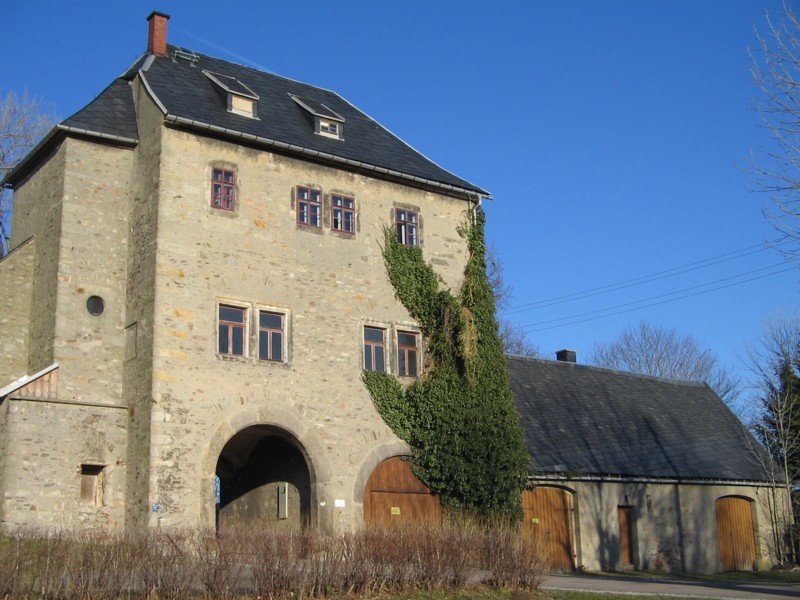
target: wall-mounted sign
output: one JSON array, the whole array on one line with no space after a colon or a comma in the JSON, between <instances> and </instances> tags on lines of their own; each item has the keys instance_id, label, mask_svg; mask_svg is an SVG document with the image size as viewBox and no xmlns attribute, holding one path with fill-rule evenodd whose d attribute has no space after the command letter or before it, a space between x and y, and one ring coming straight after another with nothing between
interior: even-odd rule
<instances>
[{"instance_id":1,"label":"wall-mounted sign","mask_svg":"<svg viewBox=\"0 0 800 600\"><path fill-rule=\"evenodd\" d=\"M396 507L394 506L390 508L391 515L399 515L401 514L400 507Z\"/></svg>"},{"instance_id":2,"label":"wall-mounted sign","mask_svg":"<svg viewBox=\"0 0 800 600\"><path fill-rule=\"evenodd\" d=\"M535 518L535 517L531 519L531 523L534 524L538 524L539 522L539 518Z\"/></svg>"},{"instance_id":3,"label":"wall-mounted sign","mask_svg":"<svg viewBox=\"0 0 800 600\"><path fill-rule=\"evenodd\" d=\"M344 508L346 504L344 499L335 499L334 504L335 507L340 508Z\"/></svg>"}]
</instances>

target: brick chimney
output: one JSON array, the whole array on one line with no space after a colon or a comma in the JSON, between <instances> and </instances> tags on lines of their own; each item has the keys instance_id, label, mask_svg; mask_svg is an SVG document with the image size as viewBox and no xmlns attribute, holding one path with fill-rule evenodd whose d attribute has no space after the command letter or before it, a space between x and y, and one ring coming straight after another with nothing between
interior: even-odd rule
<instances>
[{"instance_id":1,"label":"brick chimney","mask_svg":"<svg viewBox=\"0 0 800 600\"><path fill-rule=\"evenodd\" d=\"M165 56L167 47L167 23L170 17L169 15L154 10L147 19L149 23L148 32L148 52L158 56Z\"/></svg>"},{"instance_id":2,"label":"brick chimney","mask_svg":"<svg viewBox=\"0 0 800 600\"><path fill-rule=\"evenodd\" d=\"M577 354L575 350L567 349L563 349L556 352L556 357L558 361L576 363L577 361Z\"/></svg>"}]
</instances>

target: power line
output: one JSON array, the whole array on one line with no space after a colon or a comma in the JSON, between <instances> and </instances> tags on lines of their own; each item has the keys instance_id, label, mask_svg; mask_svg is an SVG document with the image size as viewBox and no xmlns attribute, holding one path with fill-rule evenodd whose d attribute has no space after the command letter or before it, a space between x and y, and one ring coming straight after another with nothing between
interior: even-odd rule
<instances>
[{"instance_id":1,"label":"power line","mask_svg":"<svg viewBox=\"0 0 800 600\"><path fill-rule=\"evenodd\" d=\"M785 263L772 265L733 276L672 292L596 310L550 320L524 325L523 329L565 321L589 315L598 315L579 320L529 330L535 332L582 323L660 305L735 286L779 274L797 268L792 266L770 273L692 293L640 306L632 306L646 302L679 294L696 289L739 278L746 275L770 269ZM599 314L619 308L625 309L607 314Z\"/></svg>"},{"instance_id":2,"label":"power line","mask_svg":"<svg viewBox=\"0 0 800 600\"><path fill-rule=\"evenodd\" d=\"M619 282L530 303L519 305L500 312L502 314L515 314L552 306L624 289L670 277L745 257L757 253L794 241L795 240L776 240L771 242L761 243L676 267L637 277Z\"/></svg>"}]
</instances>

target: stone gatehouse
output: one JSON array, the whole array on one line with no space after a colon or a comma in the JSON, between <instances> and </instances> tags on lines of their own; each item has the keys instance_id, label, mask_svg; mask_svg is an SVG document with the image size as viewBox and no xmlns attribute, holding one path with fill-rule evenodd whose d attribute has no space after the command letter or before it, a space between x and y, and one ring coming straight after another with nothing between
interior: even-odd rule
<instances>
[{"instance_id":1,"label":"stone gatehouse","mask_svg":"<svg viewBox=\"0 0 800 600\"><path fill-rule=\"evenodd\" d=\"M419 245L449 286L459 286L468 249L456 230L487 192L435 165L334 92L170 46L166 42L167 15L151 14L147 52L86 107L59 125L5 180L14 190L12 251L0 264L0 289L16 291L0 305L0 464L0 522L4 525L100 525L116 528L203 526L254 519L290 524L312 522L331 527L359 525L366 481L379 462L408 450L381 420L361 379L363 368L382 369L408 380L416 375L424 352L417 326L397 299L385 274L381 246L387 226L406 244Z\"/></svg>"}]
</instances>

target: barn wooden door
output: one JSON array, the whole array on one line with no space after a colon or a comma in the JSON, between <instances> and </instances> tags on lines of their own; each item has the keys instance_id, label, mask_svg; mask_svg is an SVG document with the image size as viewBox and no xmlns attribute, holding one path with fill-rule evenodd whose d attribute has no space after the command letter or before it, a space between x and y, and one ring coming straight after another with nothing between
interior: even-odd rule
<instances>
[{"instance_id":1,"label":"barn wooden door","mask_svg":"<svg viewBox=\"0 0 800 600\"><path fill-rule=\"evenodd\" d=\"M413 474L410 463L401 457L393 457L382 462L375 468L367 483L364 496L364 519L367 524L439 523L441 519L441 506L438 498Z\"/></svg>"},{"instance_id":2,"label":"barn wooden door","mask_svg":"<svg viewBox=\"0 0 800 600\"><path fill-rule=\"evenodd\" d=\"M619 535L620 551L620 563L623 565L633 565L633 549L632 526L632 508L628 506L618 506Z\"/></svg>"},{"instance_id":3,"label":"barn wooden door","mask_svg":"<svg viewBox=\"0 0 800 600\"><path fill-rule=\"evenodd\" d=\"M729 496L720 498L716 502L716 516L721 566L724 571L735 571L752 570L756 558L754 533L751 501L739 497Z\"/></svg>"},{"instance_id":4,"label":"barn wooden door","mask_svg":"<svg viewBox=\"0 0 800 600\"><path fill-rule=\"evenodd\" d=\"M522 501L524 513L524 517L521 534L531 536L539 545L551 569L561 571L568 571L574 569L572 545L571 515L572 503L571 493L561 489L550 487L539 487L523 491Z\"/></svg>"}]
</instances>

